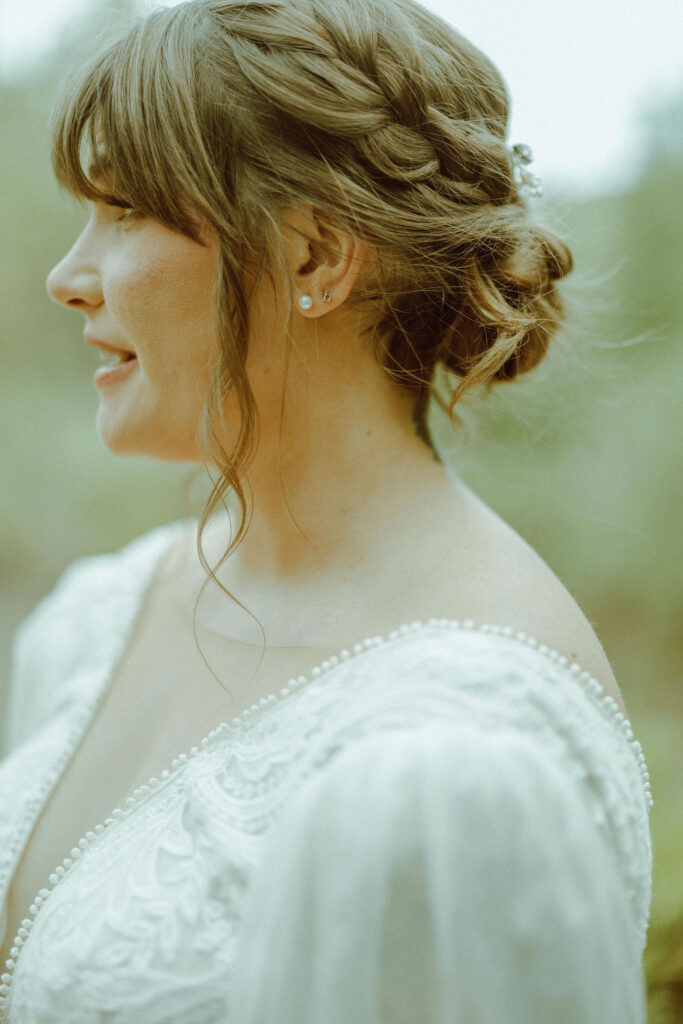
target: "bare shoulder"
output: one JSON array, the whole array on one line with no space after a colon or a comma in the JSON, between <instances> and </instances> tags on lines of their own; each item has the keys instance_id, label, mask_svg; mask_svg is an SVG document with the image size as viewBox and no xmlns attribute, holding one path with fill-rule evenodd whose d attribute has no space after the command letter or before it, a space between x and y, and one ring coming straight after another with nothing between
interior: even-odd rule
<instances>
[{"instance_id":1,"label":"bare shoulder","mask_svg":"<svg viewBox=\"0 0 683 1024\"><path fill-rule=\"evenodd\" d=\"M464 545L458 544L452 568L459 582L456 592L451 587L449 600L454 609L453 619L470 618L477 622L509 626L523 632L580 665L602 685L605 695L611 695L627 716L624 700L604 649L593 627L567 588L540 555L508 524L469 491L468 535ZM447 572L440 577L446 582Z\"/></svg>"},{"instance_id":2,"label":"bare shoulder","mask_svg":"<svg viewBox=\"0 0 683 1024\"><path fill-rule=\"evenodd\" d=\"M529 635L577 663L603 686L604 694L613 696L623 714L627 715L625 703L607 655L598 637L594 626L588 619L571 594L553 571L533 549L529 548L529 556L521 559L517 588L518 599L504 611L511 625L516 625L515 619L523 622L520 628Z\"/></svg>"}]
</instances>

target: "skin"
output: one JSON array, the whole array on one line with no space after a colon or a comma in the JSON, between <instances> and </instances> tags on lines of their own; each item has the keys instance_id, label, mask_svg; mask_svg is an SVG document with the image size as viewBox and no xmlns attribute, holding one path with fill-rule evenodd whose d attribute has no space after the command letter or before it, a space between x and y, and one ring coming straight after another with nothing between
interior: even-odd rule
<instances>
[{"instance_id":1,"label":"skin","mask_svg":"<svg viewBox=\"0 0 683 1024\"><path fill-rule=\"evenodd\" d=\"M205 248L151 220L103 203L91 203L88 222L70 250L49 274L46 285L52 299L85 315L85 334L114 346L135 351L139 366L128 380L99 390L101 400L97 415L97 428L104 442L117 455L142 455L174 461L198 461L193 436L201 404L201 391L207 389L215 335L209 313L213 299L218 250L212 240Z\"/></svg>"},{"instance_id":2,"label":"skin","mask_svg":"<svg viewBox=\"0 0 683 1024\"><path fill-rule=\"evenodd\" d=\"M295 307L282 442L279 438L285 347L285 280L276 279L275 289L266 277L250 294L251 331L247 369L260 413L261 429L257 454L245 477L253 498L253 515L246 537L219 578L279 634L288 632L302 604L347 587L357 595L370 580L387 579L387 566L417 541L415 524L442 515L452 526L458 515L459 482L440 465L416 433L412 417L414 397L394 384L369 350L346 301L369 252L361 242L323 219L309 206L283 212L288 247L287 258L296 296L307 294L315 299L310 311ZM100 202L91 203L88 222L70 250L48 275L47 290L55 301L84 315L87 335L137 353L138 365L130 376L99 390L97 429L105 444L116 454L145 456L180 462L201 462L194 435L218 351L213 312L218 249L215 238L205 230L202 245L143 216ZM237 427L236 411L228 405L224 411L230 428ZM321 301L326 289L333 295L330 303Z\"/></svg>"},{"instance_id":3,"label":"skin","mask_svg":"<svg viewBox=\"0 0 683 1024\"><path fill-rule=\"evenodd\" d=\"M286 227L288 271L297 295L308 294L315 300L310 310L294 309L293 339L280 440L280 418L284 371L285 280L266 278L250 291L250 348L246 366L261 418L258 452L244 478L253 513L244 539L215 574L248 611L213 586L204 591L196 622L224 640L252 645L259 654L263 637L251 611L265 629L268 647L341 649L357 637L387 633L401 623L435 616L512 626L576 661L598 679L626 713L612 669L593 630L571 595L533 549L434 455L414 431L412 396L393 383L370 351L346 302L360 271L372 254L358 241L308 207L282 212ZM101 391L96 427L113 453L200 463L194 436L204 395L218 355L213 312L218 247L208 232L201 245L150 220L94 203L85 229L48 278L48 290L55 301L84 314L86 331L96 338L137 352L139 363L133 375ZM222 516L206 530L203 542L209 564L216 567L230 539ZM174 597L191 590L184 572L172 577ZM195 555L189 583L202 583L205 573ZM232 433L237 424L236 410L226 405L225 418ZM227 499L233 523L239 512ZM333 300L321 301L326 289Z\"/></svg>"}]
</instances>

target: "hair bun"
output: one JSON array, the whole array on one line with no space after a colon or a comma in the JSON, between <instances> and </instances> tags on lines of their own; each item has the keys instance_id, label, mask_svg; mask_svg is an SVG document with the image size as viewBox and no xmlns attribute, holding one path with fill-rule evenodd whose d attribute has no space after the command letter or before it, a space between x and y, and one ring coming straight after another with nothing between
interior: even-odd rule
<instances>
[{"instance_id":1,"label":"hair bun","mask_svg":"<svg viewBox=\"0 0 683 1024\"><path fill-rule=\"evenodd\" d=\"M435 357L449 369L466 378L457 390L455 401L469 388L492 381L508 381L536 366L546 353L551 339L563 322L565 306L555 282L567 275L573 268L572 255L567 245L555 235L525 219L525 211L521 210L517 230L508 230L496 249L475 252L459 274L455 291L458 307L452 331L447 334Z\"/></svg>"}]
</instances>

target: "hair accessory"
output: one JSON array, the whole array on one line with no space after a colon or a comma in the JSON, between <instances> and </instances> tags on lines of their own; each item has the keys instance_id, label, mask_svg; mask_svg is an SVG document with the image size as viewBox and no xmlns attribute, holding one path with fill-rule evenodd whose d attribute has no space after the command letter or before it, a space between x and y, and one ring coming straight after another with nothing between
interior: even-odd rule
<instances>
[{"instance_id":1,"label":"hair accessory","mask_svg":"<svg viewBox=\"0 0 683 1024\"><path fill-rule=\"evenodd\" d=\"M298 303L302 310L307 310L311 308L313 304L313 300L311 296L307 295L303 295L299 298Z\"/></svg>"},{"instance_id":2,"label":"hair accessory","mask_svg":"<svg viewBox=\"0 0 683 1024\"><path fill-rule=\"evenodd\" d=\"M330 292L326 289L323 295L323 302L327 302L331 301L332 296Z\"/></svg>"},{"instance_id":3,"label":"hair accessory","mask_svg":"<svg viewBox=\"0 0 683 1024\"><path fill-rule=\"evenodd\" d=\"M528 170L528 165L534 161L532 151L527 144L519 143L511 147L509 151L513 165L515 181L525 195L540 197L543 193L543 185L541 179Z\"/></svg>"}]
</instances>

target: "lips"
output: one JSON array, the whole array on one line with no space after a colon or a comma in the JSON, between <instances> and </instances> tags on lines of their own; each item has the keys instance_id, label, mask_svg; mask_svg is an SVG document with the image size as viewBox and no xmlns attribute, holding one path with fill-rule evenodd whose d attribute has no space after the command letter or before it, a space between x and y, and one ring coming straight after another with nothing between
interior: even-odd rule
<instances>
[{"instance_id":1,"label":"lips","mask_svg":"<svg viewBox=\"0 0 683 1024\"><path fill-rule=\"evenodd\" d=\"M86 344L92 347L98 348L106 352L114 354L123 354L130 358L136 357L134 351L120 346L115 346L107 342L94 338L87 334L84 336Z\"/></svg>"}]
</instances>

